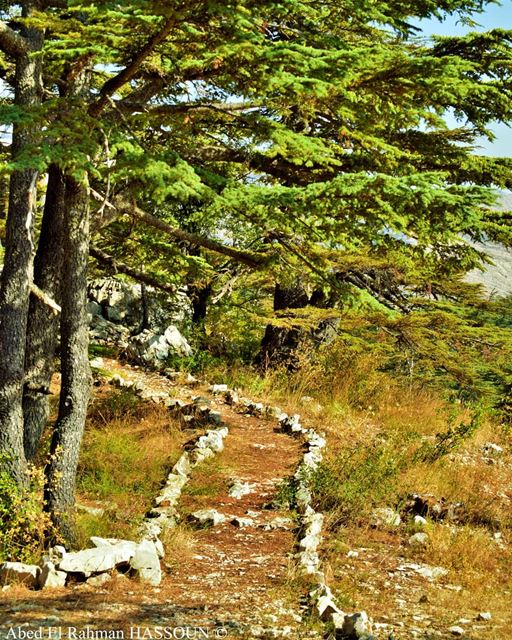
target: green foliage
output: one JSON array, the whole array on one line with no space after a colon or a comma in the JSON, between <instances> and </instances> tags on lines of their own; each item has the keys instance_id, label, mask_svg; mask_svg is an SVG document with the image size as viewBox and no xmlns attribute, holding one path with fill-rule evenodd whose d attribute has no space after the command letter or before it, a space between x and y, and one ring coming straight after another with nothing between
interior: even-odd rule
<instances>
[{"instance_id":1,"label":"green foliage","mask_svg":"<svg viewBox=\"0 0 512 640\"><path fill-rule=\"evenodd\" d=\"M0 470L0 561L8 561L35 562L39 560L43 550L45 541L52 530L49 516L43 512L43 506L41 497L43 480L41 473L32 470L30 486L26 488L21 488L14 483L10 475L5 471Z\"/></svg>"},{"instance_id":2,"label":"green foliage","mask_svg":"<svg viewBox=\"0 0 512 640\"><path fill-rule=\"evenodd\" d=\"M98 400L92 404L89 414L91 420L106 424L115 420L125 420L129 418L143 417L145 409L140 400L131 390L116 389L106 397Z\"/></svg>"},{"instance_id":3,"label":"green foliage","mask_svg":"<svg viewBox=\"0 0 512 640\"><path fill-rule=\"evenodd\" d=\"M318 510L331 513L333 526L339 526L351 520L360 519L369 513L374 506L393 503L397 494L397 484L399 473L405 464L401 456L400 451L390 446L374 443L370 446L360 446L342 451L339 455L322 463L312 477L311 483L315 505Z\"/></svg>"},{"instance_id":4,"label":"green foliage","mask_svg":"<svg viewBox=\"0 0 512 640\"><path fill-rule=\"evenodd\" d=\"M414 461L433 463L446 455L461 445L464 441L473 436L482 424L482 411L476 411L469 421L462 421L456 425L453 424L453 418L448 424L448 429L444 432L436 434L434 443L425 443L415 452Z\"/></svg>"}]
</instances>

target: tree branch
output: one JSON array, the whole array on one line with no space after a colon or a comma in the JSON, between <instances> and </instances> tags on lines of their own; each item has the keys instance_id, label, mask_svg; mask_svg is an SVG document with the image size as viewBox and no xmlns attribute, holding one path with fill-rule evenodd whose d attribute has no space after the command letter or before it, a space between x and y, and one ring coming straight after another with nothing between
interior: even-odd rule
<instances>
[{"instance_id":1,"label":"tree branch","mask_svg":"<svg viewBox=\"0 0 512 640\"><path fill-rule=\"evenodd\" d=\"M46 293L33 283L30 286L30 292L42 302L51 308L54 314L58 314L61 313L61 307Z\"/></svg>"},{"instance_id":2,"label":"tree branch","mask_svg":"<svg viewBox=\"0 0 512 640\"><path fill-rule=\"evenodd\" d=\"M166 233L175 239L197 245L209 250L229 257L252 268L258 269L268 264L271 259L271 255L247 251L224 245L216 241L197 234L184 231L174 227L154 216L127 202L119 201L115 204L119 210L150 226Z\"/></svg>"},{"instance_id":3,"label":"tree branch","mask_svg":"<svg viewBox=\"0 0 512 640\"><path fill-rule=\"evenodd\" d=\"M144 61L154 50L158 45L162 43L169 34L176 22L174 17L166 19L160 31L153 35L141 50L137 53L126 67L118 74L107 81L100 90L100 94L97 100L89 106L89 114L93 117L97 117L108 103L112 95L128 82L136 75Z\"/></svg>"},{"instance_id":4,"label":"tree branch","mask_svg":"<svg viewBox=\"0 0 512 640\"><path fill-rule=\"evenodd\" d=\"M114 260L116 259L95 246L91 244L90 249L90 255L94 257L97 261L109 266L115 273L123 273L140 282L174 295L177 291L175 286L164 283L157 279L122 262Z\"/></svg>"},{"instance_id":5,"label":"tree branch","mask_svg":"<svg viewBox=\"0 0 512 640\"><path fill-rule=\"evenodd\" d=\"M261 105L244 102L232 103L226 103L222 102L216 103L186 103L186 102L169 105L150 105L129 101L120 101L117 105L125 110L146 112L151 115L170 115L186 113L190 111L216 111L224 113L228 113L257 108Z\"/></svg>"},{"instance_id":6,"label":"tree branch","mask_svg":"<svg viewBox=\"0 0 512 640\"><path fill-rule=\"evenodd\" d=\"M0 21L0 48L3 52L12 57L17 58L28 54L29 48L27 41L22 36L17 33L6 24Z\"/></svg>"}]
</instances>

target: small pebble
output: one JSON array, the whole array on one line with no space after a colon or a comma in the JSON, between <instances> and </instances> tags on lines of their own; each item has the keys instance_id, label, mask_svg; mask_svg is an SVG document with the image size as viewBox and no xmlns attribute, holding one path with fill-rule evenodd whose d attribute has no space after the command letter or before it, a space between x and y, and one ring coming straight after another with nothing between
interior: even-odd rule
<instances>
[{"instance_id":1,"label":"small pebble","mask_svg":"<svg viewBox=\"0 0 512 640\"><path fill-rule=\"evenodd\" d=\"M465 632L463 628L459 626L453 626L448 629L448 631L453 635L459 637L463 636Z\"/></svg>"},{"instance_id":2,"label":"small pebble","mask_svg":"<svg viewBox=\"0 0 512 640\"><path fill-rule=\"evenodd\" d=\"M492 619L492 616L490 612L480 612L477 617L477 620L482 621L488 621Z\"/></svg>"}]
</instances>

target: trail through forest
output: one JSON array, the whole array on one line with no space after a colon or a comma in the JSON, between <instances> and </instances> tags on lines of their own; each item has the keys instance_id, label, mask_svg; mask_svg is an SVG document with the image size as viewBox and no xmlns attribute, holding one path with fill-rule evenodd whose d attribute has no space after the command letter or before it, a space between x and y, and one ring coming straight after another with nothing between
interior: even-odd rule
<instances>
[{"instance_id":1,"label":"trail through forest","mask_svg":"<svg viewBox=\"0 0 512 640\"><path fill-rule=\"evenodd\" d=\"M304 632L299 595L294 594L290 586L294 573L294 523L290 513L276 506L275 500L283 481L295 471L300 459L299 442L276 429L276 421L239 414L218 399L210 396L209 400L221 413L223 422L230 428L223 453L193 471L189 488L182 497L179 510L185 516L196 510L213 509L226 518L222 523L196 530L191 547L167 566L161 585L156 588L119 578L98 589L83 584L56 592L32 592L19 587L0 595L0 638L9 638L9 629L20 626L31 629L44 628L43 637L48 638L48 628L61 628L64 635L88 629L116 633L125 638L154 637L162 626L171 637L299 637L315 637L313 632ZM124 378L143 382L153 392L171 391L174 396L190 402L191 397L208 395L205 388L179 388L156 374L145 374L138 370L109 361ZM237 486L244 495L235 497Z\"/></svg>"}]
</instances>

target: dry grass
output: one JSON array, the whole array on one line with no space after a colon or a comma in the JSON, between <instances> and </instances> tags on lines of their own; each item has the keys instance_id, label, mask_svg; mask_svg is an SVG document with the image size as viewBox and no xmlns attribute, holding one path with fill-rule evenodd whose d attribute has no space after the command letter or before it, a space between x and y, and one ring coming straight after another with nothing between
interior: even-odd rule
<instances>
[{"instance_id":1,"label":"dry grass","mask_svg":"<svg viewBox=\"0 0 512 640\"><path fill-rule=\"evenodd\" d=\"M179 456L183 438L178 422L171 419L165 408L151 403L144 403L127 392L114 392L100 398L92 405L86 428L77 477L78 502L107 509L105 515L100 517L83 514L79 516L79 524L83 538L92 535L105 535L127 537L138 524L150 506L170 466Z\"/></svg>"},{"instance_id":2,"label":"dry grass","mask_svg":"<svg viewBox=\"0 0 512 640\"><path fill-rule=\"evenodd\" d=\"M249 395L257 393L262 400L277 404L290 413L300 413L304 423L327 433L330 448L323 467L329 469L317 489L320 506L328 509L328 525L331 531L323 553L332 576L331 583L343 608L366 610L378 620L403 620L405 628L416 625L412 615L430 616L440 632L466 615L473 619L479 611L490 610L494 619L485 631L485 637L508 640L512 623L510 604L512 581L510 575L512 532L512 435L488 416L477 429L458 439L455 448L434 462L423 462L413 454L422 446L436 443L436 436L471 420L471 411L461 405L450 404L437 394L425 388L401 384L387 374L375 371L376 364L372 357L363 355L348 365L333 352L329 369L308 363L306 355L301 370L286 378L282 372L269 372L265 380L254 383L245 378L244 390ZM368 515L374 506L400 507L409 493L430 494L449 503L464 503L464 523L454 526L444 522L429 522L426 529L431 541L424 551L412 550L407 540L415 530L409 521L394 529L370 528ZM457 589L444 588L442 584L430 583L420 576L409 576L401 583L395 568L405 561L420 562L444 567L450 571L444 582L458 585ZM482 450L487 441L503 446L504 451L490 464ZM359 558L351 559L345 554L356 548L364 548ZM395 461L390 474L386 464L379 469L381 459ZM492 536L498 530L506 546L502 548ZM425 603L418 602L423 594Z\"/></svg>"},{"instance_id":3,"label":"dry grass","mask_svg":"<svg viewBox=\"0 0 512 640\"><path fill-rule=\"evenodd\" d=\"M164 531L162 535L162 541L166 550L165 557L166 562L172 567L176 566L191 559L196 547L196 537L194 531L184 523L180 523L175 527Z\"/></svg>"}]
</instances>

